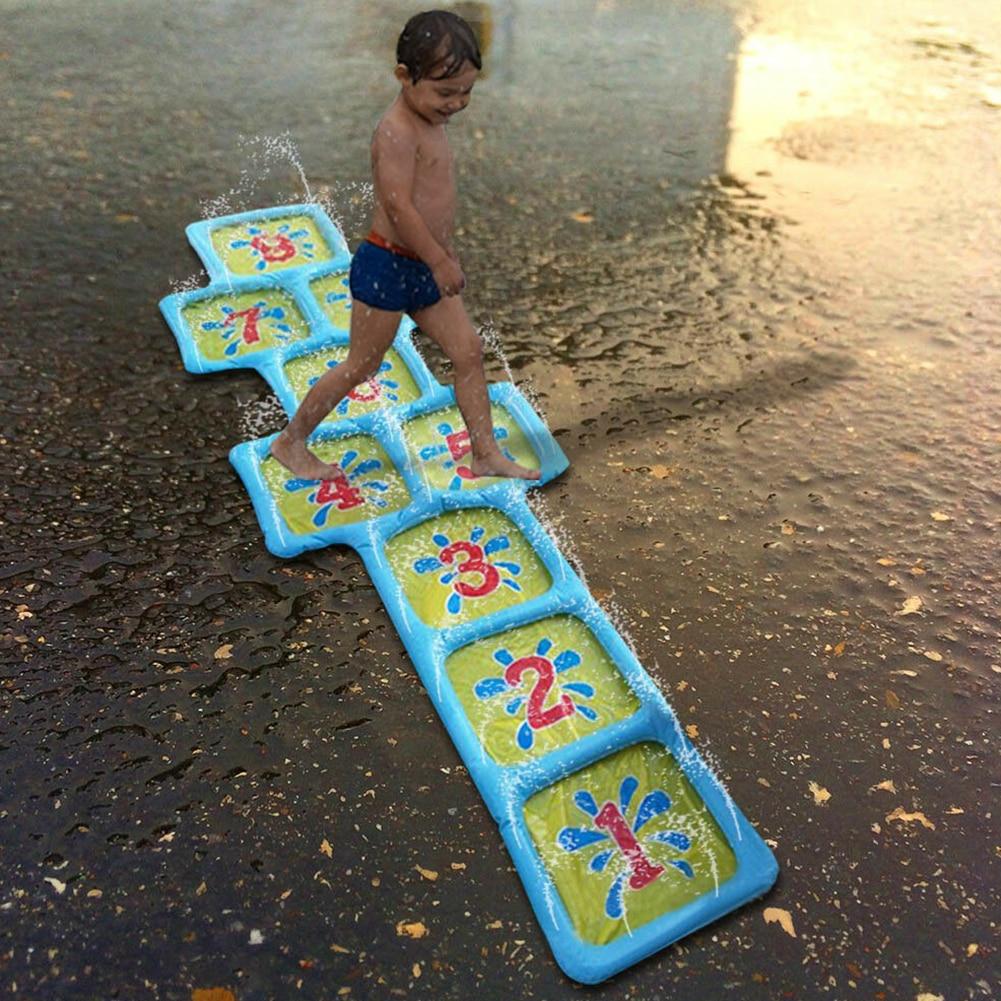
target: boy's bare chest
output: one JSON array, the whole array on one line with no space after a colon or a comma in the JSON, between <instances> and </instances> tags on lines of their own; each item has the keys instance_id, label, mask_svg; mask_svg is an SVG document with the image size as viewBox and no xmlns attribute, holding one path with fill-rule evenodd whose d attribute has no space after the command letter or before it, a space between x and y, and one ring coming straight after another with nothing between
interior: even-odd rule
<instances>
[{"instance_id":1,"label":"boy's bare chest","mask_svg":"<svg viewBox=\"0 0 1001 1001\"><path fill-rule=\"evenodd\" d=\"M449 183L452 179L453 161L451 151L446 140L442 137L428 140L420 143L417 150L415 166L416 180L431 184Z\"/></svg>"}]
</instances>

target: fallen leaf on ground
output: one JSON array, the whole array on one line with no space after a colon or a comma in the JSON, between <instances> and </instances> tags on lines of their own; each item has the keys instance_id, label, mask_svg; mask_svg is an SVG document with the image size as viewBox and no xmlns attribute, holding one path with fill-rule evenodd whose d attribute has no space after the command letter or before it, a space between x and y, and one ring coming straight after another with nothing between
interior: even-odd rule
<instances>
[{"instance_id":1,"label":"fallen leaf on ground","mask_svg":"<svg viewBox=\"0 0 1001 1001\"><path fill-rule=\"evenodd\" d=\"M439 875L437 871L426 869L419 865L415 865L415 868L426 880L433 881L437 880Z\"/></svg>"},{"instance_id":2,"label":"fallen leaf on ground","mask_svg":"<svg viewBox=\"0 0 1001 1001\"><path fill-rule=\"evenodd\" d=\"M321 843L320 851L328 857L332 858L333 854L332 847L325 837Z\"/></svg>"},{"instance_id":3,"label":"fallen leaf on ground","mask_svg":"<svg viewBox=\"0 0 1001 1001\"><path fill-rule=\"evenodd\" d=\"M778 923L785 932L792 937L797 937L795 932L791 915L788 910L772 907L764 908L763 915L765 923Z\"/></svg>"},{"instance_id":4,"label":"fallen leaf on ground","mask_svg":"<svg viewBox=\"0 0 1001 1001\"><path fill-rule=\"evenodd\" d=\"M688 724L685 728L686 734L690 739L694 739L698 737L698 726L695 724Z\"/></svg>"},{"instance_id":5,"label":"fallen leaf on ground","mask_svg":"<svg viewBox=\"0 0 1001 1001\"><path fill-rule=\"evenodd\" d=\"M659 479L664 479L671 475L673 471L672 467L660 464L656 464L650 467L650 474Z\"/></svg>"},{"instance_id":6,"label":"fallen leaf on ground","mask_svg":"<svg viewBox=\"0 0 1001 1001\"><path fill-rule=\"evenodd\" d=\"M65 891L66 887L65 883L53 877L44 877L45 881L50 883L56 891L57 893L61 894Z\"/></svg>"},{"instance_id":7,"label":"fallen leaf on ground","mask_svg":"<svg viewBox=\"0 0 1001 1001\"><path fill-rule=\"evenodd\" d=\"M421 967L419 963L414 963L412 969L412 974L415 979L420 977L422 972Z\"/></svg>"},{"instance_id":8,"label":"fallen leaf on ground","mask_svg":"<svg viewBox=\"0 0 1001 1001\"><path fill-rule=\"evenodd\" d=\"M843 655L845 648L845 641L842 641L835 645L833 649L833 653L835 657L839 657Z\"/></svg>"},{"instance_id":9,"label":"fallen leaf on ground","mask_svg":"<svg viewBox=\"0 0 1001 1001\"><path fill-rule=\"evenodd\" d=\"M831 795L827 789L819 785L812 780L809 784L809 790L813 795L816 804L821 805L830 800Z\"/></svg>"},{"instance_id":10,"label":"fallen leaf on ground","mask_svg":"<svg viewBox=\"0 0 1001 1001\"><path fill-rule=\"evenodd\" d=\"M918 677L917 672L912 670L900 669L889 672L893 675L899 675L909 677Z\"/></svg>"},{"instance_id":11,"label":"fallen leaf on ground","mask_svg":"<svg viewBox=\"0 0 1001 1001\"><path fill-rule=\"evenodd\" d=\"M594 221L594 216L589 212L582 210L580 210L571 214L570 218L580 223L590 223Z\"/></svg>"},{"instance_id":12,"label":"fallen leaf on ground","mask_svg":"<svg viewBox=\"0 0 1001 1001\"><path fill-rule=\"evenodd\" d=\"M941 654L936 651L927 650L922 653L926 658L934 662L941 662L943 658Z\"/></svg>"},{"instance_id":13,"label":"fallen leaf on ground","mask_svg":"<svg viewBox=\"0 0 1001 1001\"><path fill-rule=\"evenodd\" d=\"M896 565L896 561L894 559L887 557L877 559L877 563L884 566L892 566Z\"/></svg>"},{"instance_id":14,"label":"fallen leaf on ground","mask_svg":"<svg viewBox=\"0 0 1001 1001\"><path fill-rule=\"evenodd\" d=\"M191 1001L237 1001L236 997L230 990L223 988L212 988L202 989L196 988L192 990Z\"/></svg>"},{"instance_id":15,"label":"fallen leaf on ground","mask_svg":"<svg viewBox=\"0 0 1001 1001\"><path fill-rule=\"evenodd\" d=\"M427 933L427 928L421 921L411 922L399 921L396 926L396 931L399 936L406 936L417 939L423 938Z\"/></svg>"},{"instance_id":16,"label":"fallen leaf on ground","mask_svg":"<svg viewBox=\"0 0 1001 1001\"><path fill-rule=\"evenodd\" d=\"M870 791L875 790L883 790L892 793L896 793L894 782L891 780L885 780L873 786Z\"/></svg>"},{"instance_id":17,"label":"fallen leaf on ground","mask_svg":"<svg viewBox=\"0 0 1001 1001\"><path fill-rule=\"evenodd\" d=\"M344 954L348 954L352 951L348 949L337 944L330 944L330 950L336 953Z\"/></svg>"},{"instance_id":18,"label":"fallen leaf on ground","mask_svg":"<svg viewBox=\"0 0 1001 1001\"><path fill-rule=\"evenodd\" d=\"M917 596L913 596L906 599L900 609L893 614L896 616L903 616L916 613L922 608L922 599Z\"/></svg>"},{"instance_id":19,"label":"fallen leaf on ground","mask_svg":"<svg viewBox=\"0 0 1001 1001\"><path fill-rule=\"evenodd\" d=\"M966 953L968 957L970 957L976 954L979 949L979 945L975 943L971 943L967 946Z\"/></svg>"},{"instance_id":20,"label":"fallen leaf on ground","mask_svg":"<svg viewBox=\"0 0 1001 1001\"><path fill-rule=\"evenodd\" d=\"M888 707L892 709L899 709L900 705L900 700L896 693L891 690L885 690L885 700Z\"/></svg>"},{"instance_id":21,"label":"fallen leaf on ground","mask_svg":"<svg viewBox=\"0 0 1001 1001\"><path fill-rule=\"evenodd\" d=\"M935 511L931 513L932 519L940 522L944 522L951 521L951 517L946 514L942 512Z\"/></svg>"},{"instance_id":22,"label":"fallen leaf on ground","mask_svg":"<svg viewBox=\"0 0 1001 1001\"><path fill-rule=\"evenodd\" d=\"M943 995L932 994L928 992L922 992L916 996L916 1001L946 1001Z\"/></svg>"},{"instance_id":23,"label":"fallen leaf on ground","mask_svg":"<svg viewBox=\"0 0 1001 1001\"><path fill-rule=\"evenodd\" d=\"M935 826L932 822L928 820L922 812L907 813L902 807L898 807L885 817L886 821L899 820L905 823L919 822L925 827L934 831Z\"/></svg>"},{"instance_id":24,"label":"fallen leaf on ground","mask_svg":"<svg viewBox=\"0 0 1001 1001\"><path fill-rule=\"evenodd\" d=\"M233 646L232 644L224 644L217 648L214 653L214 659L230 659Z\"/></svg>"}]
</instances>

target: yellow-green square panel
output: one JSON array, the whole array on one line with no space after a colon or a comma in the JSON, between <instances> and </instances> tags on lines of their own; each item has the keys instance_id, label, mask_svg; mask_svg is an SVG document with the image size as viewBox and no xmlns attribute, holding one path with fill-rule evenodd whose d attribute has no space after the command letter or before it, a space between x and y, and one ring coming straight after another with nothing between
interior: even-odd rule
<instances>
[{"instance_id":1,"label":"yellow-green square panel","mask_svg":"<svg viewBox=\"0 0 1001 1001\"><path fill-rule=\"evenodd\" d=\"M378 409L407 403L417 399L421 395L417 385L400 354L392 348L386 352L376 376L352 389L337 405L328 419L354 417ZM284 364L284 372L295 393L297 404L301 402L311 387L328 371L344 360L348 353L348 345L336 345L294 357Z\"/></svg>"},{"instance_id":2,"label":"yellow-green square panel","mask_svg":"<svg viewBox=\"0 0 1001 1001\"><path fill-rule=\"evenodd\" d=\"M350 327L351 296L349 285L349 272L345 271L325 275L312 281L309 288L326 316L334 326L347 331Z\"/></svg>"},{"instance_id":3,"label":"yellow-green square panel","mask_svg":"<svg viewBox=\"0 0 1001 1001\"><path fill-rule=\"evenodd\" d=\"M632 716L640 704L610 657L587 626L574 616L558 615L508 630L476 642L452 654L446 661L446 671L469 721L490 756L500 764L509 765L531 760L576 740L616 720Z\"/></svg>"},{"instance_id":4,"label":"yellow-green square panel","mask_svg":"<svg viewBox=\"0 0 1001 1001\"><path fill-rule=\"evenodd\" d=\"M737 871L734 853L711 814L670 753L660 744L645 742L621 750L538 792L525 803L524 816L533 840L579 936L588 943L604 945L704 895L713 893Z\"/></svg>"},{"instance_id":5,"label":"yellow-green square panel","mask_svg":"<svg viewBox=\"0 0 1001 1001\"><path fill-rule=\"evenodd\" d=\"M387 559L401 589L421 620L433 628L449 627L525 602L546 592L551 587L551 577L532 547L510 519L496 509L479 507L444 513L398 534L386 544Z\"/></svg>"},{"instance_id":6,"label":"yellow-green square panel","mask_svg":"<svg viewBox=\"0 0 1001 1001\"><path fill-rule=\"evenodd\" d=\"M406 484L377 440L367 435L356 435L338 439L310 443L309 447L322 461L336 464L341 472L337 477L321 481L296 478L270 455L261 462L261 472L278 509L290 529L297 534L306 534L381 516L405 507L410 499Z\"/></svg>"},{"instance_id":7,"label":"yellow-green square panel","mask_svg":"<svg viewBox=\"0 0 1001 1001\"><path fill-rule=\"evenodd\" d=\"M221 295L189 302L182 310L182 318L201 356L210 361L231 360L307 338L310 332L308 322L299 310L290 294L280 289L268 289Z\"/></svg>"},{"instance_id":8,"label":"yellow-green square panel","mask_svg":"<svg viewBox=\"0 0 1001 1001\"><path fill-rule=\"evenodd\" d=\"M249 220L211 230L211 245L232 275L255 275L266 274L308 264L316 264L333 259L333 254L312 219L304 213L276 218Z\"/></svg>"},{"instance_id":9,"label":"yellow-green square panel","mask_svg":"<svg viewBox=\"0 0 1001 1001\"><path fill-rule=\"evenodd\" d=\"M469 435L460 412L456 406L439 409L405 423L404 432L409 451L420 461L423 474L432 488L445 490L479 489L498 481L500 477L474 477L469 466L471 451ZM491 416L494 428L494 437L503 454L513 461L532 469L540 469L540 462L520 427L504 407L491 403Z\"/></svg>"}]
</instances>

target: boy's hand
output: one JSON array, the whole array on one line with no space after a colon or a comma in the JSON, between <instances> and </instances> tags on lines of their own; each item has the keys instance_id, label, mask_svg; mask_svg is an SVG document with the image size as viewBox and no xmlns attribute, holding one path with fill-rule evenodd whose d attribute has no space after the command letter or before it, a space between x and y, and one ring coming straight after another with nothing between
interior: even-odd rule
<instances>
[{"instance_id":1,"label":"boy's hand","mask_svg":"<svg viewBox=\"0 0 1001 1001\"><path fill-rule=\"evenodd\" d=\"M447 256L436 263L432 270L434 279L441 294L446 297L458 294L465 286L465 277L457 259L453 256Z\"/></svg>"}]
</instances>

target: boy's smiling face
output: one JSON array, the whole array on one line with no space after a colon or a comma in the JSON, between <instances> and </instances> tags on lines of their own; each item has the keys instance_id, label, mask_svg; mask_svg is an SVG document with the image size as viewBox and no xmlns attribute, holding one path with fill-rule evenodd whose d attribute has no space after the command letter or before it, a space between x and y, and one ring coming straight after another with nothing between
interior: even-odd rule
<instances>
[{"instance_id":1,"label":"boy's smiling face","mask_svg":"<svg viewBox=\"0 0 1001 1001\"><path fill-rule=\"evenodd\" d=\"M438 79L434 77L437 68L417 83L413 83L406 67L401 64L396 67L395 74L402 84L403 97L409 108L430 124L435 125L443 124L468 105L472 88L480 72L467 60L455 75Z\"/></svg>"}]
</instances>

